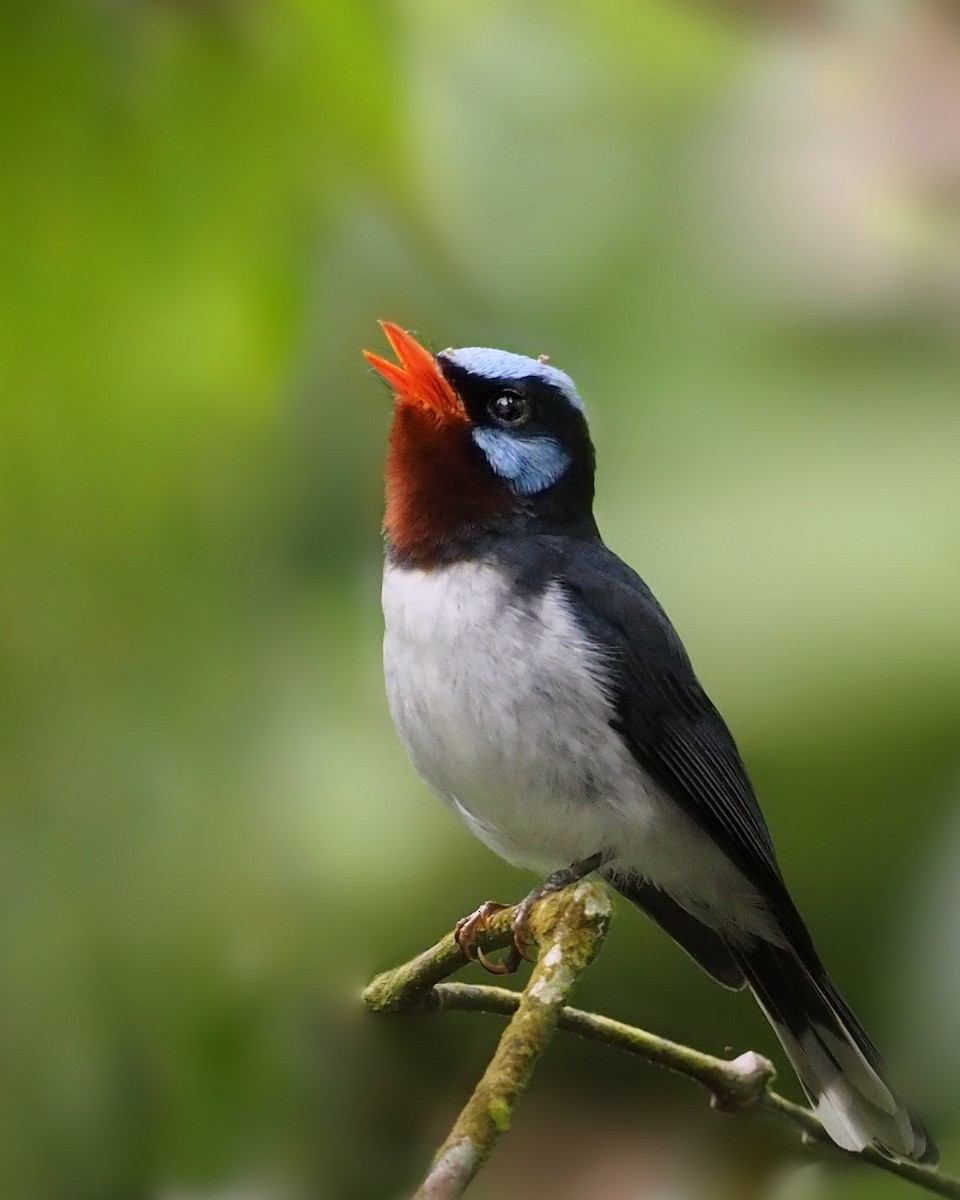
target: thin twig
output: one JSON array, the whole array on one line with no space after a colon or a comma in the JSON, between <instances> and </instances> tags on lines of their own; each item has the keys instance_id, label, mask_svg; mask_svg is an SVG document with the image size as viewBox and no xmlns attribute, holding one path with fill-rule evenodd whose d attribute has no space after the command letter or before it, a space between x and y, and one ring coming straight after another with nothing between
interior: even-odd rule
<instances>
[{"instance_id":1,"label":"thin twig","mask_svg":"<svg viewBox=\"0 0 960 1200\"><path fill-rule=\"evenodd\" d=\"M815 1113L769 1090L776 1073L769 1061L751 1050L730 1061L718 1058L603 1016L563 1005L576 978L594 957L605 936L610 910L608 897L597 884L583 882L540 901L532 911L531 928L540 953L523 993L490 986L442 983L468 962L452 934L406 964L377 976L364 991L363 1000L372 1012L385 1013L415 1010L485 1012L512 1018L487 1069L438 1154L414 1200L455 1200L460 1197L500 1136L509 1126L517 1102L541 1054L557 1027L619 1048L698 1082L710 1092L713 1105L727 1111L769 1112L799 1129L807 1141L816 1142L822 1151L850 1160L850 1154L835 1147ZM960 1180L926 1165L889 1159L870 1146L855 1157L937 1195L960 1200ZM492 916L476 942L485 952L511 945L514 909L506 909Z\"/></svg>"},{"instance_id":2,"label":"thin twig","mask_svg":"<svg viewBox=\"0 0 960 1200\"><path fill-rule=\"evenodd\" d=\"M640 1056L649 1061L694 1080L709 1091L717 1107L725 1111L736 1111L761 1103L775 1072L773 1065L759 1054L749 1051L733 1060L720 1059L612 1019L570 1007L564 1007L559 1016L558 1027L589 1039L601 1041ZM502 987L449 983L437 985L425 998L421 1006L425 1011L473 1011L509 1016L517 1010L518 993Z\"/></svg>"},{"instance_id":3,"label":"thin twig","mask_svg":"<svg viewBox=\"0 0 960 1200\"><path fill-rule=\"evenodd\" d=\"M434 985L467 965L469 961L451 932L440 941L405 964L376 976L363 991L363 1000L369 1010L376 1013L389 1013L405 1011L416 1008ZM477 946L484 951L501 949L511 944L514 909L508 908L494 914L477 936Z\"/></svg>"},{"instance_id":4,"label":"thin twig","mask_svg":"<svg viewBox=\"0 0 960 1200\"><path fill-rule=\"evenodd\" d=\"M604 1016L565 1006L559 1013L558 1028L616 1047L693 1080L708 1089L717 1106L727 1111L742 1111L753 1107L771 1113L798 1128L804 1136L849 1161L851 1154L836 1147L814 1113L769 1089L775 1073L769 1061L750 1051L733 1060L724 1060ZM437 985L425 999L422 1008L433 1011L469 1011L508 1016L517 1011L518 994L505 988L454 983ZM870 1146L854 1157L909 1181L931 1193L957 1200L960 1196L960 1180L930 1166L888 1158Z\"/></svg>"},{"instance_id":5,"label":"thin twig","mask_svg":"<svg viewBox=\"0 0 960 1200\"><path fill-rule=\"evenodd\" d=\"M563 1004L580 973L589 965L605 935L610 915L609 898L594 884L583 883L542 900L533 914L530 928L540 951L527 986L521 994L511 993L515 1000L510 1013L511 1019L488 1066L437 1155L414 1200L454 1200L461 1195L500 1137L510 1126L517 1103L529 1081L537 1061L553 1035Z\"/></svg>"}]
</instances>

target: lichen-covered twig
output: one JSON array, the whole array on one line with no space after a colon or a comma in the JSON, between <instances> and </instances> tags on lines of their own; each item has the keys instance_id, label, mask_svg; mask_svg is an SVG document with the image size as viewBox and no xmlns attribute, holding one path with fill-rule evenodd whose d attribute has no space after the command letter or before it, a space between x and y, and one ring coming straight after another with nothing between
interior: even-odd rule
<instances>
[{"instance_id":1,"label":"lichen-covered twig","mask_svg":"<svg viewBox=\"0 0 960 1200\"><path fill-rule=\"evenodd\" d=\"M407 1011L420 1005L433 986L468 964L468 960L451 932L435 945L401 966L378 975L368 984L363 993L364 1004L373 1012L382 1013ZM512 924L514 909L506 908L491 916L477 938L477 946L484 951L501 949L511 944L513 939Z\"/></svg>"},{"instance_id":2,"label":"lichen-covered twig","mask_svg":"<svg viewBox=\"0 0 960 1200\"><path fill-rule=\"evenodd\" d=\"M759 1054L749 1051L732 1060L720 1059L607 1017L564 1006L559 1015L558 1027L586 1038L604 1042L695 1080L709 1091L715 1107L732 1112L761 1104L775 1075L773 1064ZM420 1008L430 1011L474 1011L509 1016L517 1010L519 994L503 987L450 983L437 985L425 998Z\"/></svg>"},{"instance_id":3,"label":"lichen-covered twig","mask_svg":"<svg viewBox=\"0 0 960 1200\"><path fill-rule=\"evenodd\" d=\"M565 1006L560 1013L556 1027L621 1049L698 1082L708 1090L715 1106L729 1112L753 1108L770 1113L796 1126L805 1137L847 1160L852 1156L836 1147L814 1113L769 1089L776 1072L769 1061L751 1050L732 1060L722 1059L604 1016ZM508 1016L517 1010L518 994L502 987L440 983L425 999L423 1008L435 1011L472 1011ZM889 1159L871 1147L856 1156L863 1161L913 1183L931 1193L955 1199L960 1198L960 1180L927 1165Z\"/></svg>"},{"instance_id":4,"label":"lichen-covered twig","mask_svg":"<svg viewBox=\"0 0 960 1200\"><path fill-rule=\"evenodd\" d=\"M517 1000L510 1012L511 1019L484 1074L438 1153L414 1200L453 1200L461 1195L490 1152L498 1137L509 1128L517 1101L527 1085L537 1061L554 1033L561 1009L577 977L591 962L605 935L610 917L610 900L599 885L585 881L541 899L532 911L529 927L538 948L538 957L523 993L509 993ZM424 1001L436 979L452 972L466 959L446 938L430 953L373 981L364 994L367 1004L376 1011L393 1011ZM509 910L491 919L491 927L480 940L485 951L507 944L512 939Z\"/></svg>"},{"instance_id":5,"label":"lichen-covered twig","mask_svg":"<svg viewBox=\"0 0 960 1200\"><path fill-rule=\"evenodd\" d=\"M372 1011L381 1013L413 1010L486 1012L512 1018L490 1063L413 1200L455 1200L460 1197L502 1133L509 1127L513 1112L539 1058L557 1027L611 1045L697 1081L710 1092L713 1104L724 1111L764 1111L790 1123L827 1153L851 1157L834 1146L814 1113L770 1090L775 1074L772 1063L751 1050L732 1060L721 1059L603 1016L564 1006L572 984L598 951L606 932L610 914L609 899L598 885L584 881L538 902L530 924L540 954L522 993L498 987L441 982L468 962L451 934L429 950L404 965L376 977L364 991L364 1002ZM928 1166L889 1159L870 1147L858 1157L875 1167L903 1178L932 1194L960 1200L960 1180ZM487 952L511 944L513 909L494 914L476 944Z\"/></svg>"}]
</instances>

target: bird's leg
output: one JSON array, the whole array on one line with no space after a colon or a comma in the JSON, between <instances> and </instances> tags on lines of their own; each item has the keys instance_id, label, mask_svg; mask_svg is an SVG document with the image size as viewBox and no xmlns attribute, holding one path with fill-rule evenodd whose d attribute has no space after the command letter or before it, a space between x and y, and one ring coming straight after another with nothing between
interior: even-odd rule
<instances>
[{"instance_id":1,"label":"bird's leg","mask_svg":"<svg viewBox=\"0 0 960 1200\"><path fill-rule=\"evenodd\" d=\"M515 946L511 946L503 960L499 962L490 959L476 946L477 938L485 930L489 917L510 906L493 901L487 901L471 914L457 922L454 932L455 940L468 960L477 962L489 972L500 975L515 972L520 964L521 956Z\"/></svg>"},{"instance_id":2,"label":"bird's leg","mask_svg":"<svg viewBox=\"0 0 960 1200\"><path fill-rule=\"evenodd\" d=\"M532 961L531 948L532 939L528 926L532 909L539 900L578 881L599 867L609 856L601 851L594 855L553 873L541 884L536 887L517 905L512 923L514 942L500 962L491 960L477 946L477 939L486 928L489 918L509 906L493 901L487 901L471 914L457 922L454 932L455 940L468 960L479 964L491 973L501 975L515 972L524 958Z\"/></svg>"},{"instance_id":3,"label":"bird's leg","mask_svg":"<svg viewBox=\"0 0 960 1200\"><path fill-rule=\"evenodd\" d=\"M518 962L521 957L532 961L531 950L532 939L529 929L530 915L536 903L545 896L560 891L583 878L602 865L609 856L603 852L599 852L587 858L574 863L551 874L544 882L533 889L516 907L512 923L514 938L512 954L516 954Z\"/></svg>"}]
</instances>

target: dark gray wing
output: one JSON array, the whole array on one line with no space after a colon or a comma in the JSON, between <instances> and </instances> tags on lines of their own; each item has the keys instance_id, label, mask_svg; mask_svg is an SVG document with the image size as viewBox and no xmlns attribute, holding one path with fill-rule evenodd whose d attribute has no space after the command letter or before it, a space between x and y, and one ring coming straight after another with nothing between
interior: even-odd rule
<instances>
[{"instance_id":1,"label":"dark gray wing","mask_svg":"<svg viewBox=\"0 0 960 1200\"><path fill-rule=\"evenodd\" d=\"M567 544L555 577L565 590L578 620L590 637L603 648L610 664L617 728L637 761L655 782L691 816L766 895L786 927L799 936L806 935L783 881L770 835L736 745L724 721L699 684L681 640L648 587L637 574L598 541Z\"/></svg>"}]
</instances>

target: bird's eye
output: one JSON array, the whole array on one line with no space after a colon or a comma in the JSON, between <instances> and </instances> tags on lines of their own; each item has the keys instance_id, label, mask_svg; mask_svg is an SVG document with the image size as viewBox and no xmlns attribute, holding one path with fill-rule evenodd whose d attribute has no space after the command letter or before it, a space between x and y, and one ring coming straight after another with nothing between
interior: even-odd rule
<instances>
[{"instance_id":1,"label":"bird's eye","mask_svg":"<svg viewBox=\"0 0 960 1200\"><path fill-rule=\"evenodd\" d=\"M488 414L499 423L505 425L516 425L521 423L529 417L529 404L526 398L514 391L505 391L498 394L488 405Z\"/></svg>"}]
</instances>

